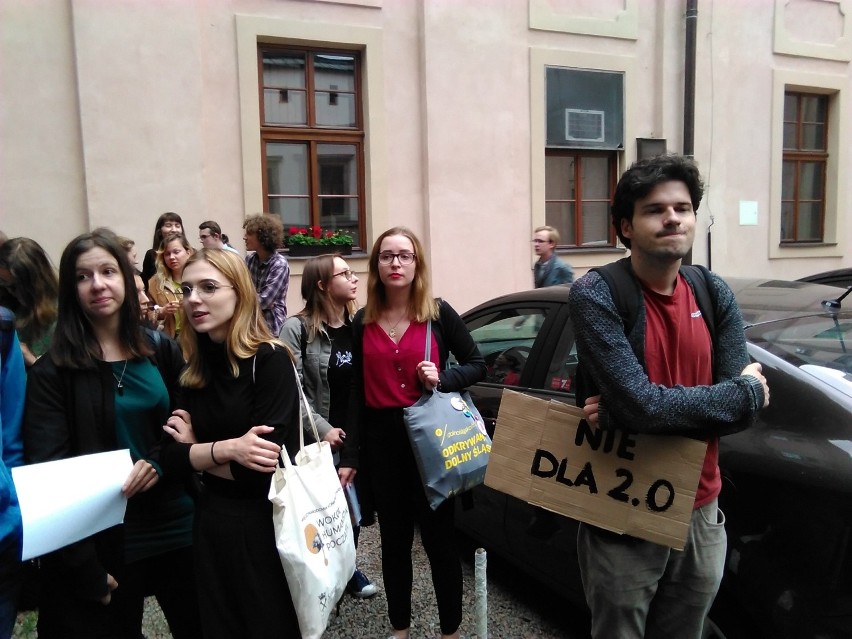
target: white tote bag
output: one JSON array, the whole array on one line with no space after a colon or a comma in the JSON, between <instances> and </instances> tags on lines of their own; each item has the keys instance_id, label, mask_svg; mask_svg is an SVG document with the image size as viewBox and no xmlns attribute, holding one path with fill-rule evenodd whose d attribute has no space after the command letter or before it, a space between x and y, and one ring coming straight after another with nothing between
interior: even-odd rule
<instances>
[{"instance_id":1,"label":"white tote bag","mask_svg":"<svg viewBox=\"0 0 852 639\"><path fill-rule=\"evenodd\" d=\"M300 386L300 449L295 458L296 464L291 463L286 450L282 448L281 459L283 466L277 466L271 482L269 498L273 505L273 519L277 547L297 614L303 639L319 639L326 628L331 611L343 593L355 570L355 546L347 501L336 472L329 443L320 441L313 418L303 391ZM305 445L301 417L306 411L318 444Z\"/></svg>"}]
</instances>

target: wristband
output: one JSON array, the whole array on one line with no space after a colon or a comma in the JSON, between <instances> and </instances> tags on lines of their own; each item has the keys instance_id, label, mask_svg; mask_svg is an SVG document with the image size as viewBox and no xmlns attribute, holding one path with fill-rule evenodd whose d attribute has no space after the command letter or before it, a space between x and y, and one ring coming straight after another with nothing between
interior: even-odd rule
<instances>
[{"instance_id":1,"label":"wristband","mask_svg":"<svg viewBox=\"0 0 852 639\"><path fill-rule=\"evenodd\" d=\"M219 463L216 459L214 455L214 449L216 441L214 441L211 445L210 453L211 459L215 465L220 465Z\"/></svg>"}]
</instances>

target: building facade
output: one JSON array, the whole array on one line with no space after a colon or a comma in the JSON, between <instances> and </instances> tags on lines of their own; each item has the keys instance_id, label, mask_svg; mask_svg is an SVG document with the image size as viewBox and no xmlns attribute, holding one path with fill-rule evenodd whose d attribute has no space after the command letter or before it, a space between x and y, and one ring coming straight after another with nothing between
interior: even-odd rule
<instances>
[{"instance_id":1,"label":"building facade","mask_svg":"<svg viewBox=\"0 0 852 639\"><path fill-rule=\"evenodd\" d=\"M164 211L179 212L194 246L200 221L216 219L240 251L244 216L260 212L281 215L285 225L351 231L357 245L350 263L363 274L372 240L390 226L409 225L425 242L436 292L462 310L496 295L532 286L532 229L545 223L561 231L560 253L579 273L624 255L608 223L608 201L618 175L639 156L692 147L707 183L692 260L725 275L750 275L789 279L852 264L848 255L852 240L849 136L852 123L852 0L231 0L3 0L0 14L0 227L8 236L26 235L45 245L55 262L68 239L102 225L135 239L141 252L150 246L155 220ZM689 70L694 76L694 141L684 131ZM301 260L293 258L289 308L298 310ZM694 66L687 53L689 20L694 26Z\"/></svg>"}]
</instances>

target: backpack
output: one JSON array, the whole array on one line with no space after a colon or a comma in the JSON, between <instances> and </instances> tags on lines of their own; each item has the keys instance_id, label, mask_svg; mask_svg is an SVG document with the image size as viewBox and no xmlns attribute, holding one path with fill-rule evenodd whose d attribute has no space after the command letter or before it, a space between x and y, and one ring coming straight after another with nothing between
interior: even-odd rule
<instances>
[{"instance_id":1,"label":"backpack","mask_svg":"<svg viewBox=\"0 0 852 639\"><path fill-rule=\"evenodd\" d=\"M641 306L644 302L642 287L633 274L629 258L623 258L615 262L591 269L599 274L608 286L614 302L624 325L625 335L629 336L635 325ZM697 304L706 323L713 348L716 340L715 327L715 314L716 302L715 289L710 278L710 272L706 267L699 265L683 265L679 271L692 287ZM600 393L598 387L579 361L576 370L574 383L576 406L584 407L586 398Z\"/></svg>"}]
</instances>

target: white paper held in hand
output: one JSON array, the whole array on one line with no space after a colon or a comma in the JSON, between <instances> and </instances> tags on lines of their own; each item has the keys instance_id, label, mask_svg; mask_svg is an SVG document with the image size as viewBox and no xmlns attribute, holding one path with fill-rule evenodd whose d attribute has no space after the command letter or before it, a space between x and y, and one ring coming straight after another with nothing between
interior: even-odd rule
<instances>
[{"instance_id":1,"label":"white paper held in hand","mask_svg":"<svg viewBox=\"0 0 852 639\"><path fill-rule=\"evenodd\" d=\"M21 509L23 524L23 539L22 560L40 556L85 538L105 529L123 522L127 501L120 489L134 466L129 451L125 449L18 467L11 470Z\"/></svg>"}]
</instances>

